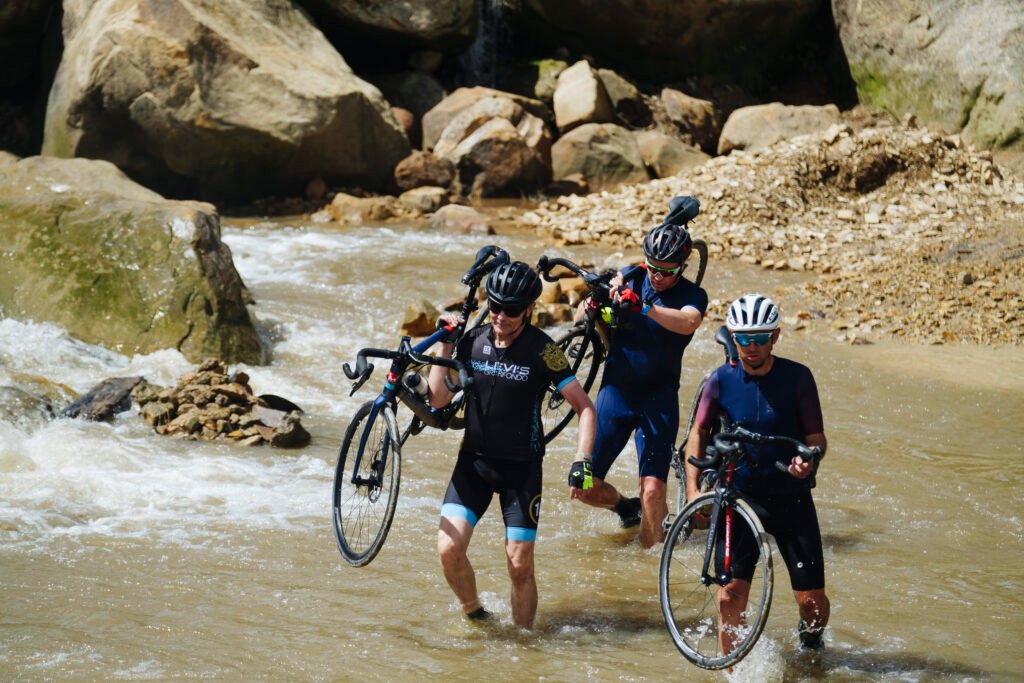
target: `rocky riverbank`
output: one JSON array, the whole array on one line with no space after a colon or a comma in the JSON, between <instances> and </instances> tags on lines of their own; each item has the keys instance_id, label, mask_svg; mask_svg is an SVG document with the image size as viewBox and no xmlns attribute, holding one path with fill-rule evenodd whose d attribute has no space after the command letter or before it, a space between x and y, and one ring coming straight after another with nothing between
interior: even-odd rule
<instances>
[{"instance_id":1,"label":"rocky riverbank","mask_svg":"<svg viewBox=\"0 0 1024 683\"><path fill-rule=\"evenodd\" d=\"M702 213L691 226L693 235L708 242L712 261L726 259L758 265L766 271L763 289L784 301L789 328L830 329L854 343L887 336L925 343L1021 344L1024 319L1024 179L995 164L990 152L974 150L959 138L869 117L860 121L854 117L822 134L798 137L755 152L734 152L672 177L589 196L568 196L545 202L518 217L518 223L563 244L599 243L636 252L646 231L660 221L672 196L691 193L702 201ZM813 272L816 276L800 287L781 288L771 273L785 270ZM712 319L723 317L727 296L722 295L721 309L708 312Z\"/></svg>"}]
</instances>

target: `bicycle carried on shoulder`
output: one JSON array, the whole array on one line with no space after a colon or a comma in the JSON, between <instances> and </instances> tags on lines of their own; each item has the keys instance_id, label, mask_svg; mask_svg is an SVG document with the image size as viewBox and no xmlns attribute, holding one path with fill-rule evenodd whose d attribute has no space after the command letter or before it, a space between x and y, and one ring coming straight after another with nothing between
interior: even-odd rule
<instances>
[{"instance_id":1,"label":"bicycle carried on shoulder","mask_svg":"<svg viewBox=\"0 0 1024 683\"><path fill-rule=\"evenodd\" d=\"M538 271L546 281L553 282L561 279L551 273L555 268L561 267L570 271L582 280L587 290L583 298L585 308L583 317L554 340L566 355L573 373L583 388L588 393L595 384L609 347L610 335L618 325L620 305L611 298L609 281L617 274L613 269L600 274L588 271L579 265L567 259L544 255L538 261ZM551 442L573 418L574 412L568 403L554 387L549 387L542 404L542 415L545 425L545 443ZM700 285L707 267L708 251L706 243L699 239L693 242L693 249L699 254L700 260L694 284Z\"/></svg>"},{"instance_id":2,"label":"bicycle carried on shoulder","mask_svg":"<svg viewBox=\"0 0 1024 683\"><path fill-rule=\"evenodd\" d=\"M337 460L333 488L333 525L339 550L345 560L356 567L366 565L377 556L390 530L396 507L401 474L401 450L406 440L427 426L439 429L461 428L460 412L468 393L472 391L472 378L460 360L425 355L427 350L444 337L457 339L464 330L460 327L443 327L414 346L405 335L395 350L364 348L358 352L355 369L345 362L343 369L348 378L353 380L352 395L368 380L374 369L368 358L379 358L392 360L382 391L376 398L361 405L346 429ZM493 269L509 260L508 253L494 246L486 246L478 252L473 265L462 278L462 283L469 288L460 312L464 320L469 320L478 306L476 293L482 281ZM448 406L438 409L432 408L416 387L424 381L418 371L433 364L449 368L458 372L458 384L453 383L446 373L445 382L456 397ZM399 429L397 414L398 401L412 410L413 418L404 432Z\"/></svg>"},{"instance_id":3,"label":"bicycle carried on shoulder","mask_svg":"<svg viewBox=\"0 0 1024 683\"><path fill-rule=\"evenodd\" d=\"M749 653L762 633L770 610L773 592L774 574L771 548L768 537L757 514L733 485L734 472L748 462L744 444L789 444L804 461L816 460L821 452L791 438L754 433L739 426L725 424L712 437L703 459L690 458L689 462L700 469L701 494L683 507L681 501L685 499L685 475L679 448L672 459L682 494L677 496L677 507L680 511L669 524L661 558L659 576L659 598L665 623L674 644L689 662L706 669L722 669L735 665ZM725 623L719 612L719 597L730 590L736 575L743 573L753 571L743 611L737 623ZM704 384L702 380L690 416L691 426Z\"/></svg>"}]
</instances>

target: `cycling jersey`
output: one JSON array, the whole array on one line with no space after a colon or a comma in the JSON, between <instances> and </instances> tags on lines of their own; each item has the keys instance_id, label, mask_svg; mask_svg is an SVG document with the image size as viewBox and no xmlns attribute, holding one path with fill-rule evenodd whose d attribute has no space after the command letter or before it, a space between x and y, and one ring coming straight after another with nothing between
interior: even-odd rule
<instances>
[{"instance_id":1,"label":"cycling jersey","mask_svg":"<svg viewBox=\"0 0 1024 683\"><path fill-rule=\"evenodd\" d=\"M560 390L574 378L565 355L547 334L528 324L508 348L495 347L491 325L487 325L471 330L461 339L456 350L456 357L466 363L474 380L473 391L466 403L466 427L461 452L481 457L517 460L541 459L544 454L543 428L541 418L541 402L549 384Z\"/></svg>"},{"instance_id":2,"label":"cycling jersey","mask_svg":"<svg viewBox=\"0 0 1024 683\"><path fill-rule=\"evenodd\" d=\"M674 389L678 388L683 352L694 336L678 334L667 329L642 314L626 312L620 316L620 324L613 332L604 371L602 385L614 384L624 391L634 390L644 392L664 385ZM681 277L674 286L661 292L655 291L644 268L634 267L623 271L625 285L637 293L641 299L658 306L680 309L690 305L704 315L708 304L707 294L702 288Z\"/></svg>"},{"instance_id":3,"label":"cycling jersey","mask_svg":"<svg viewBox=\"0 0 1024 683\"><path fill-rule=\"evenodd\" d=\"M757 433L789 437L803 441L808 434L824 433L819 396L812 373L805 365L775 356L770 371L764 375L750 375L743 370L742 364L721 366L710 375L702 393L695 421L701 429L710 430L716 425L719 414L724 411L729 421ZM759 495L790 494L814 488L814 478L799 479L776 469L775 462L790 463L795 453L791 444L744 445L748 456L736 469L734 482L741 492Z\"/></svg>"}]
</instances>

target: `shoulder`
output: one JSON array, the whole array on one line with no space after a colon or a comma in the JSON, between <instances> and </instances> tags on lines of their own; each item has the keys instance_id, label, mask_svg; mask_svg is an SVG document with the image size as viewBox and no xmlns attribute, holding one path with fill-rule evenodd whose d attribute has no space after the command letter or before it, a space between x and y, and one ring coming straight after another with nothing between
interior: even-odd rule
<instances>
[{"instance_id":1,"label":"shoulder","mask_svg":"<svg viewBox=\"0 0 1024 683\"><path fill-rule=\"evenodd\" d=\"M790 375L812 375L810 368L802 363L783 357L775 356L774 367Z\"/></svg>"}]
</instances>

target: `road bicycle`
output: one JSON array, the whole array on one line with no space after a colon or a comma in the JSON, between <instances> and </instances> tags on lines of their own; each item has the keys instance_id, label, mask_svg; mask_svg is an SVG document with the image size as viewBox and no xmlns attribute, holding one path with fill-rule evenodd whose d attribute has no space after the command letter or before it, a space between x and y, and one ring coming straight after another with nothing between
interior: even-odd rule
<instances>
[{"instance_id":1,"label":"road bicycle","mask_svg":"<svg viewBox=\"0 0 1024 683\"><path fill-rule=\"evenodd\" d=\"M727 424L713 436L703 459L689 458L689 462L700 469L700 495L685 505L669 524L660 563L659 580L660 603L666 626L675 645L689 662L706 669L723 669L735 665L751 651L763 631L771 606L774 576L771 548L768 537L757 514L743 499L733 484L734 472L747 464L746 444L788 444L804 461L817 461L821 452L791 438L754 433L740 426ZM724 623L719 614L718 599L733 580L735 567L754 567L745 609L738 624ZM685 500L685 478L679 456L672 459ZM776 463L779 469L786 470L784 463ZM703 389L702 383L695 403Z\"/></svg>"},{"instance_id":2,"label":"road bicycle","mask_svg":"<svg viewBox=\"0 0 1024 683\"><path fill-rule=\"evenodd\" d=\"M538 263L538 271L546 281L553 282L560 279L552 270L560 267L568 270L581 279L586 288L583 317L554 340L569 360L571 369L586 393L595 385L608 350L611 336L619 324L619 315L623 306L611 298L609 282L617 272L610 270L599 274L588 271L572 261L563 258L542 256ZM573 417L574 412L569 404L552 385L543 398L542 412L545 428L545 444L556 437ZM707 267L708 251L706 243L699 239L694 241L693 248L699 255L699 265L694 284L700 285ZM622 271L627 281L640 266L632 266Z\"/></svg>"},{"instance_id":3,"label":"road bicycle","mask_svg":"<svg viewBox=\"0 0 1024 683\"><path fill-rule=\"evenodd\" d=\"M456 341L463 332L462 325L443 327L414 346L405 335L395 350L364 348L358 351L355 369L343 363L343 371L353 383L351 396L368 380L374 369L368 357L392 360L382 391L376 398L361 405L346 429L337 460L333 488L333 525L339 550L345 561L354 566L364 566L374 559L385 542L395 514L401 474L401 450L407 439L427 426L443 430L463 428L460 412L472 388L472 378L463 363L456 358L439 358L424 354L440 339ZM494 246L486 246L479 251L473 264L461 280L468 290L461 309L462 320L470 320L478 306L476 294L483 279L495 268L509 261L508 253ZM434 365L450 368L458 373L457 385L446 374L445 383L456 396L448 406L437 410L429 405L421 370ZM411 410L413 416L406 430L400 430L397 411L399 401Z\"/></svg>"}]
</instances>

